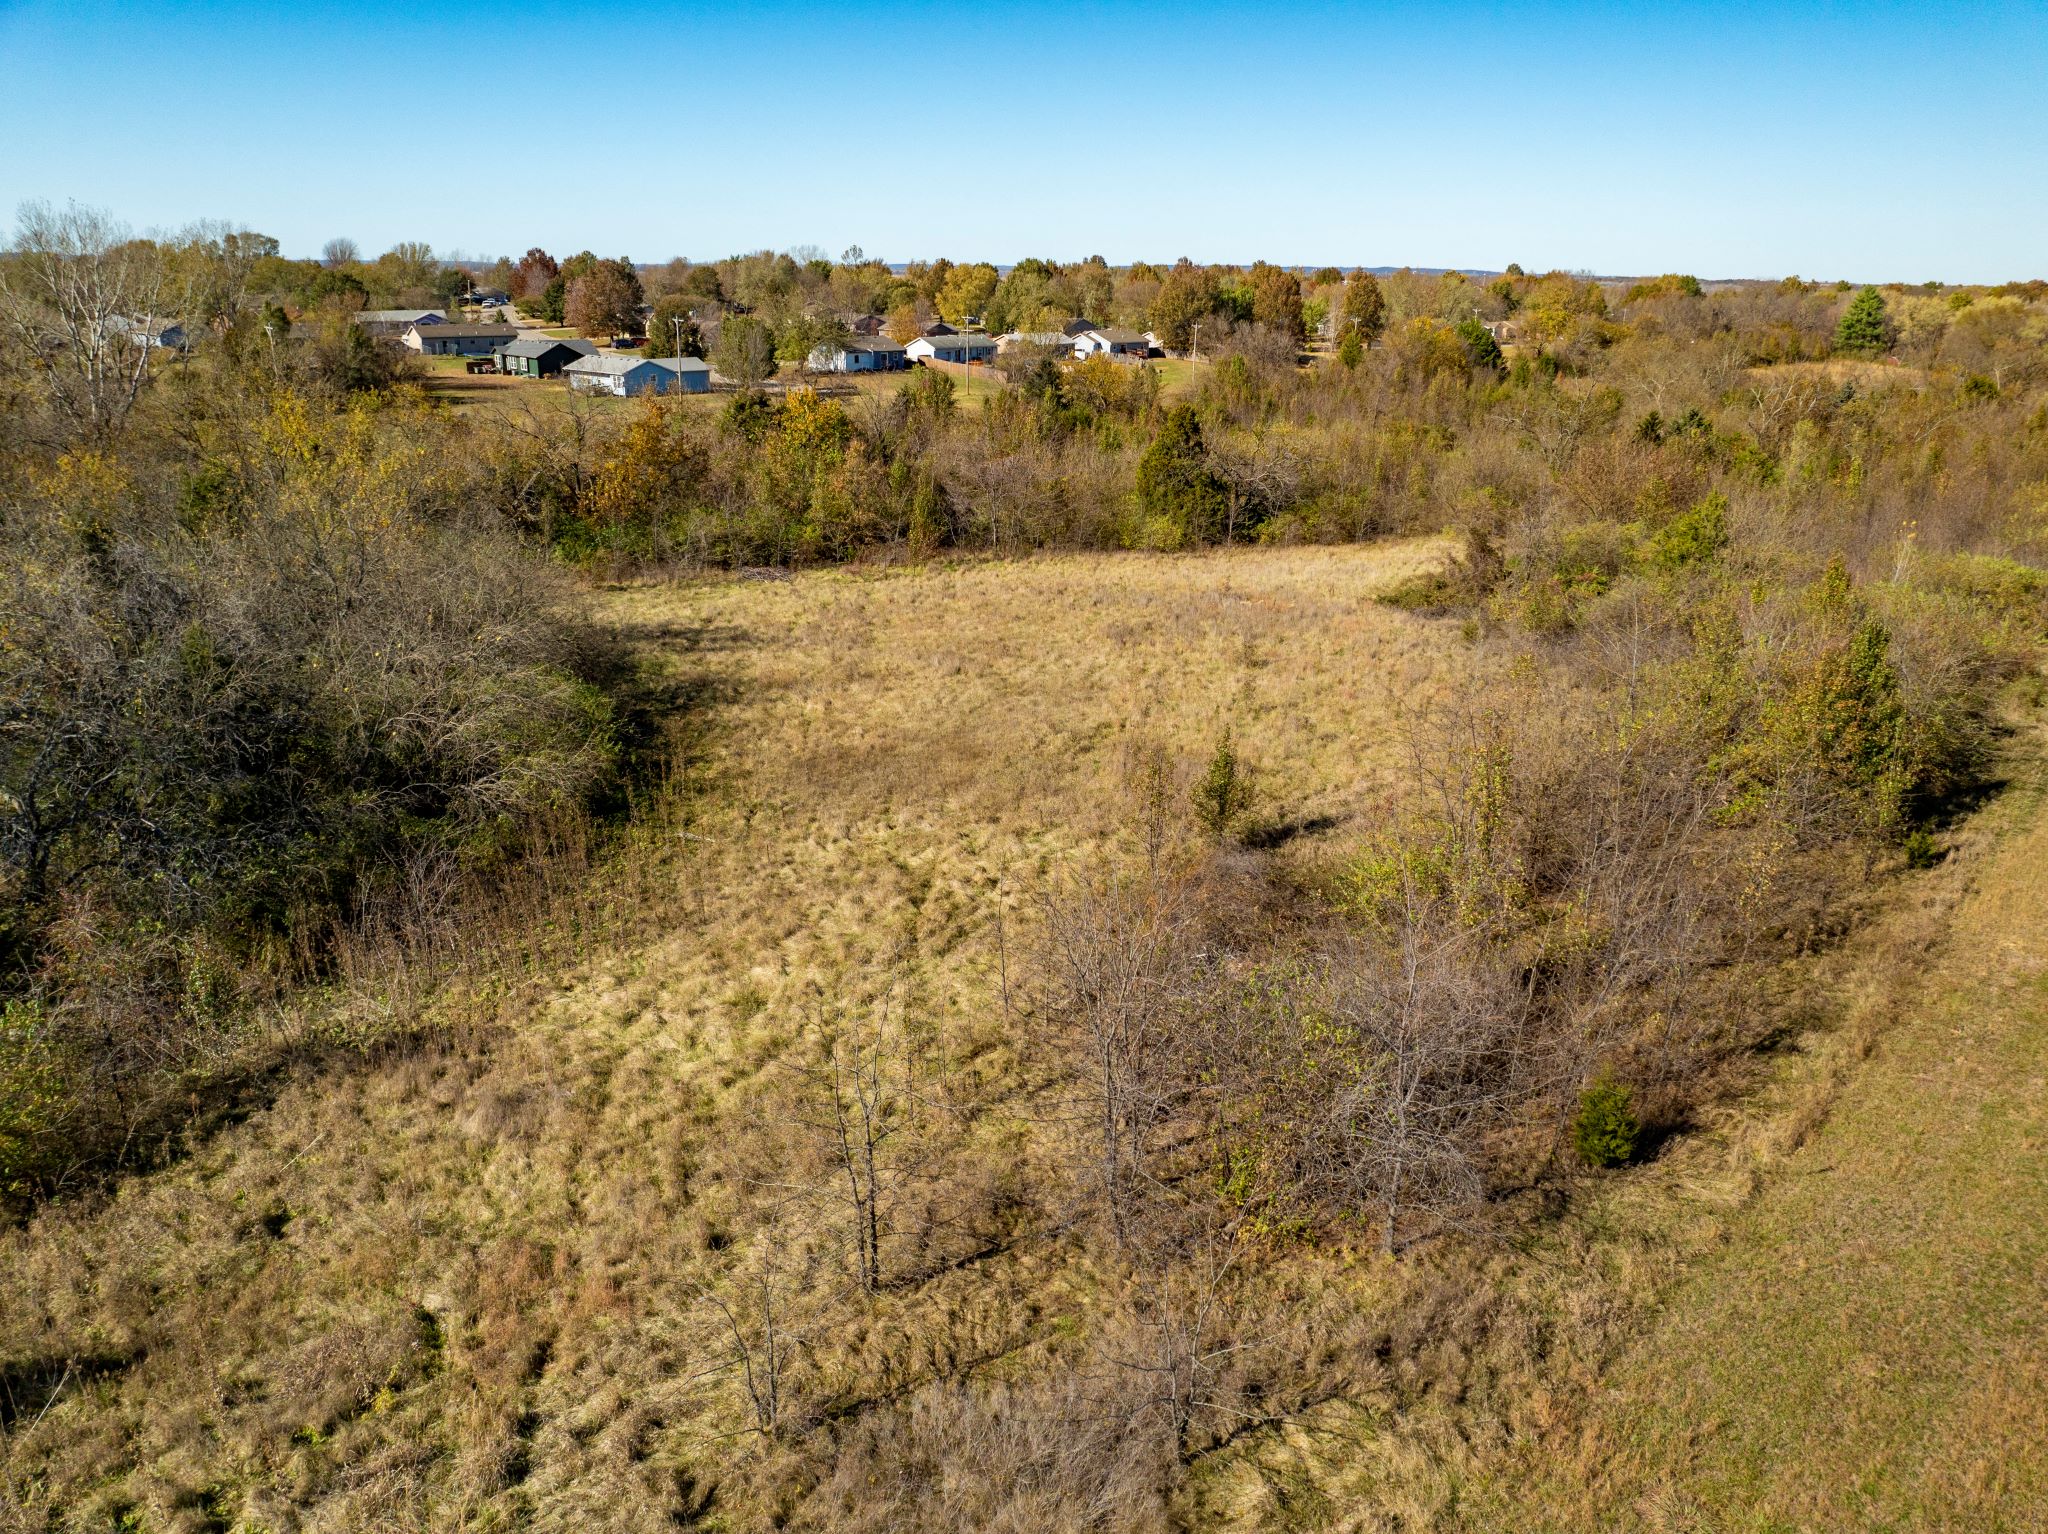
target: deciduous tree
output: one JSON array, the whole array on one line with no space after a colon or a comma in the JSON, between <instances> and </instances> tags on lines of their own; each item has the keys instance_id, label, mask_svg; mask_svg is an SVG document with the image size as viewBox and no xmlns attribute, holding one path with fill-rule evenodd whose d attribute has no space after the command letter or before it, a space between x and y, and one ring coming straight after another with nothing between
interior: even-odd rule
<instances>
[{"instance_id":1,"label":"deciduous tree","mask_svg":"<svg viewBox=\"0 0 2048 1534\"><path fill-rule=\"evenodd\" d=\"M1376 342L1386 328L1386 302L1380 283L1372 273L1360 270L1347 279L1344 290L1341 323L1345 330L1356 332L1364 345L1369 347Z\"/></svg>"},{"instance_id":2,"label":"deciduous tree","mask_svg":"<svg viewBox=\"0 0 2048 1534\"><path fill-rule=\"evenodd\" d=\"M636 333L639 325L638 309L642 298L640 283L629 262L622 260L594 262L568 282L564 302L565 321L587 337Z\"/></svg>"}]
</instances>

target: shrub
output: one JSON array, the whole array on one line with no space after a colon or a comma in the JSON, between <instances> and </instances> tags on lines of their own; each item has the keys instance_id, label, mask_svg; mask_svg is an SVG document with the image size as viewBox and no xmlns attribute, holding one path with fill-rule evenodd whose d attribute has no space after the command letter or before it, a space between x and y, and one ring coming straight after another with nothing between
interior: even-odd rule
<instances>
[{"instance_id":1,"label":"shrub","mask_svg":"<svg viewBox=\"0 0 2048 1534\"><path fill-rule=\"evenodd\" d=\"M1924 870L1935 866L1941 861L1943 854L1937 839L1926 828L1916 828L1905 837L1901 847L1908 867L1917 870Z\"/></svg>"},{"instance_id":2,"label":"shrub","mask_svg":"<svg viewBox=\"0 0 2048 1534\"><path fill-rule=\"evenodd\" d=\"M1662 569L1674 570L1707 562L1721 552L1730 542L1726 522L1729 505L1726 495L1716 492L1673 520L1656 535L1651 545L1651 560Z\"/></svg>"},{"instance_id":3,"label":"shrub","mask_svg":"<svg viewBox=\"0 0 2048 1534\"><path fill-rule=\"evenodd\" d=\"M1198 822L1209 835L1220 840L1228 836L1246 818L1252 801L1252 787L1249 775L1227 733L1218 744L1202 777L1193 788L1193 808Z\"/></svg>"},{"instance_id":4,"label":"shrub","mask_svg":"<svg viewBox=\"0 0 2048 1534\"><path fill-rule=\"evenodd\" d=\"M1595 1167L1614 1167L1625 1163L1634 1155L1640 1132L1629 1089L1605 1075L1583 1090L1572 1129L1573 1146L1583 1163Z\"/></svg>"}]
</instances>

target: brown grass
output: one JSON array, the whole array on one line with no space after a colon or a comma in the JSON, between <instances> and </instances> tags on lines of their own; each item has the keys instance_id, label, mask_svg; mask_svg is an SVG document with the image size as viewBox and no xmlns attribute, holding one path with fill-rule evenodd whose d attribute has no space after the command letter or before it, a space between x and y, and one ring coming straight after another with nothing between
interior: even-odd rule
<instances>
[{"instance_id":1,"label":"brown grass","mask_svg":"<svg viewBox=\"0 0 2048 1534\"><path fill-rule=\"evenodd\" d=\"M298 1526L337 1529L760 1527L779 1512L828 1528L797 1493L819 1462L753 1434L712 1290L752 1329L764 1283L800 1344L788 1383L793 1411L838 1445L823 1505L865 1507L861 1468L968 1446L1038 1482L1045 1528L1069 1527L1059 1392L1130 1388L1065 1374L1080 1336L1133 1350L1131 1298L1037 1199L1059 1136L1023 1038L1035 1026L1021 980L1037 890L1065 866L1137 850L1129 764L1151 743L1195 765L1226 726L1261 771L1268 814L1341 844L1400 792L1406 716L1455 695L1492 655L1373 597L1444 557L1436 540L1370 548L1062 558L616 588L604 606L692 705L678 795L597 874L604 897L529 905L507 940L418 997L389 965L371 971L392 1010L471 1025L294 1075L255 1113L101 1204L57 1205L0 1244L0 1506L23 1528ZM1348 1251L1261 1253L1240 1321L1305 1405L1194 1460L1173 1512L1186 1529L2032 1528L2042 1507L2041 1207L2047 955L2038 913L2048 828L2037 786L1960 833L1956 854L1835 953L1786 969L1777 1005L1800 1024L1752 1097L1716 1108L1645 1167L1592 1182L1516 1246L1445 1243L1396 1265ZM812 1205L817 1159L780 1123L821 1018L883 1000L932 1037L934 1135L948 1193L917 1280L859 1300ZM1013 1415L994 1420L948 1393L959 1379L1017 1393ZM920 1492L925 1507L1020 1506L958 1486Z\"/></svg>"},{"instance_id":2,"label":"brown grass","mask_svg":"<svg viewBox=\"0 0 2048 1534\"><path fill-rule=\"evenodd\" d=\"M1025 1008L1003 1002L1036 889L1062 863L1131 844L1126 760L1141 741L1199 761L1226 727L1261 767L1277 814L1351 823L1395 790L1403 715L1447 696L1483 657L1438 625L1380 607L1372 595L1442 556L1429 541L1378 548L1079 558L619 589L605 599L618 622L701 701L710 735L663 845L631 844L633 902L585 957L528 1001L510 971L475 964L462 993L424 1002L428 1015L502 1017L502 1027L297 1075L248 1118L102 1205L58 1205L0 1240L0 1360L12 1399L0 1467L23 1516L94 1528L132 1508L151 1529L314 1516L325 1529L450 1528L530 1514L536 1528L668 1528L723 1478L747 1418L705 1290L772 1271L810 1345L798 1389L814 1406L978 1369L1019 1369L1088 1315L1093 1280L1056 1233L1003 1238L1003 1210L1041 1152L1016 1046ZM758 1121L824 1007L860 1007L884 992L939 1031L947 1112L977 1107L972 1138L948 1154L996 1238L920 1284L850 1307L819 1231L760 1211L790 1169ZM726 1527L755 1526L743 1479L726 1482ZM571 906L529 920L583 920Z\"/></svg>"}]
</instances>

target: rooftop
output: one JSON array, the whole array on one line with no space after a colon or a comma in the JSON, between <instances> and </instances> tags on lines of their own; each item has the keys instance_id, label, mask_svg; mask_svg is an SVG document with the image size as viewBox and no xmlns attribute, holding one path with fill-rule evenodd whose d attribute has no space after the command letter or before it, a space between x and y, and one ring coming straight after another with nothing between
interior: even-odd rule
<instances>
[{"instance_id":1,"label":"rooftop","mask_svg":"<svg viewBox=\"0 0 2048 1534\"><path fill-rule=\"evenodd\" d=\"M496 349L506 355L528 357L541 356L556 348L565 347L586 356L594 353L596 349L592 343L580 339L524 336Z\"/></svg>"},{"instance_id":2,"label":"rooftop","mask_svg":"<svg viewBox=\"0 0 2048 1534\"><path fill-rule=\"evenodd\" d=\"M510 324L456 324L416 322L412 328L424 338L477 338L512 339L519 335L519 328Z\"/></svg>"}]
</instances>

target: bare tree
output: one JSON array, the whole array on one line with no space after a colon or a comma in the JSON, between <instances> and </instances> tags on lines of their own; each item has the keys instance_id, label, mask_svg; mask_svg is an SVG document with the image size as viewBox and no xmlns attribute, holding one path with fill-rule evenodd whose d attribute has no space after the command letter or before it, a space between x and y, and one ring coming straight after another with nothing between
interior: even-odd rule
<instances>
[{"instance_id":1,"label":"bare tree","mask_svg":"<svg viewBox=\"0 0 2048 1534\"><path fill-rule=\"evenodd\" d=\"M1133 1202L1145 1185L1157 1183L1150 1161L1152 1134L1184 1101L1195 1051L1176 1047L1175 1022L1187 1003L1195 969L1194 916L1182 880L1169 874L1137 885L1089 888L1047 903L1046 924L1051 963L1088 1066L1084 1091L1095 1126L1097 1188L1119 1246L1128 1239Z\"/></svg>"},{"instance_id":2,"label":"bare tree","mask_svg":"<svg viewBox=\"0 0 2048 1534\"><path fill-rule=\"evenodd\" d=\"M72 432L92 441L105 441L123 424L147 381L152 345L163 311L167 269L161 250L152 242L136 240L104 212L71 204L61 211L42 201L23 204L11 259L0 263L0 318L11 341L29 355L53 357L58 365L47 370L51 406Z\"/></svg>"},{"instance_id":3,"label":"bare tree","mask_svg":"<svg viewBox=\"0 0 2048 1534\"><path fill-rule=\"evenodd\" d=\"M883 1244L893 1233L893 1210L912 1167L907 1148L917 1126L919 1051L909 1029L887 996L871 1015L842 1022L820 1018L822 1036L815 1061L802 1067L794 1117L830 1169L831 1201L841 1206L847 1219L855 1279L863 1293L876 1294L887 1278ZM784 1186L803 1201L820 1196L822 1189L802 1183Z\"/></svg>"},{"instance_id":4,"label":"bare tree","mask_svg":"<svg viewBox=\"0 0 2048 1534\"><path fill-rule=\"evenodd\" d=\"M337 268L360 261L360 249L354 240L344 236L328 240L322 249L322 261L330 268Z\"/></svg>"},{"instance_id":5,"label":"bare tree","mask_svg":"<svg viewBox=\"0 0 2048 1534\"><path fill-rule=\"evenodd\" d=\"M1231 1390L1230 1367L1261 1343L1237 1336L1229 1311L1229 1278L1245 1248L1234 1241L1234 1224L1213 1232L1196 1259L1188 1261L1155 1260L1139 1278L1137 1301L1120 1337L1112 1333L1101 1354L1137 1387L1103 1392L1110 1399L1124 1401L1129 1427L1140 1430L1148 1419L1161 1424L1170 1454L1184 1461L1197 1451L1204 1431L1216 1436L1245 1421L1272 1421L1271 1415L1246 1409L1241 1393Z\"/></svg>"},{"instance_id":6,"label":"bare tree","mask_svg":"<svg viewBox=\"0 0 2048 1534\"><path fill-rule=\"evenodd\" d=\"M706 1294L706 1303L718 1313L732 1352L720 1367L738 1369L755 1428L762 1437L775 1438L783 1431L788 1411L786 1388L790 1368L799 1342L788 1329L778 1274L766 1267L746 1282L737 1286L733 1299L717 1293Z\"/></svg>"}]
</instances>

